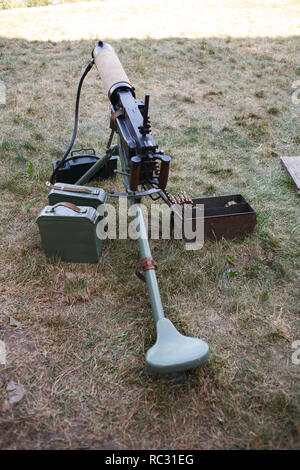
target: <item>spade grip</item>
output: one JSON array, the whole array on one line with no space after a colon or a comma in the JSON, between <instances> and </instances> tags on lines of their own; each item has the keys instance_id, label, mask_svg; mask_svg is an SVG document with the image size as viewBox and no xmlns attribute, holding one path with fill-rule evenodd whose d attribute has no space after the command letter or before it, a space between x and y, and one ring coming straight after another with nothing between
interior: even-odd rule
<instances>
[{"instance_id":1,"label":"spade grip","mask_svg":"<svg viewBox=\"0 0 300 470\"><path fill-rule=\"evenodd\" d=\"M133 88L121 64L117 55L112 47L107 43L98 40L93 51L93 55L94 61L101 79L109 98L111 99L111 95L118 85L123 86L133 89Z\"/></svg>"}]
</instances>

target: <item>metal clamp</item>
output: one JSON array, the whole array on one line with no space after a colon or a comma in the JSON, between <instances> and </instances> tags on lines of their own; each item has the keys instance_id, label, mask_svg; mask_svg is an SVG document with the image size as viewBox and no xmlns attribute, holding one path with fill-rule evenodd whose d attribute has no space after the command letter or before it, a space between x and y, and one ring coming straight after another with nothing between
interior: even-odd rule
<instances>
[{"instance_id":1,"label":"metal clamp","mask_svg":"<svg viewBox=\"0 0 300 470\"><path fill-rule=\"evenodd\" d=\"M137 265L136 270L135 272L138 278L144 282L146 282L146 280L145 275L141 272L140 271L141 268L144 272L151 269L157 270L158 269L158 265L157 264L152 257L144 257L146 258L142 258Z\"/></svg>"}]
</instances>

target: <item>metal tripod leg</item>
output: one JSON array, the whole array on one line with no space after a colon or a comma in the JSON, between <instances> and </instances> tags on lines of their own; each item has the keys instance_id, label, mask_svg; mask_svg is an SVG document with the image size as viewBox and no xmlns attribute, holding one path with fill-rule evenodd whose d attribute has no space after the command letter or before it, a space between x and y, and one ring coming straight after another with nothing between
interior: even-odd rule
<instances>
[{"instance_id":1,"label":"metal tripod leg","mask_svg":"<svg viewBox=\"0 0 300 470\"><path fill-rule=\"evenodd\" d=\"M149 370L153 372L164 374L168 374L194 368L206 362L209 356L209 347L202 339L187 337L180 334L170 320L165 318L156 276L155 269L149 269L144 272L150 297L153 315L156 324L157 338L156 343L148 351L146 355L146 363ZM138 240L141 256L143 258L151 258L151 253L141 207L137 203L135 217L138 219L136 223L139 236Z\"/></svg>"},{"instance_id":2,"label":"metal tripod leg","mask_svg":"<svg viewBox=\"0 0 300 470\"><path fill-rule=\"evenodd\" d=\"M104 165L108 162L112 155L118 155L118 145L114 145L114 146L107 149L105 154L82 176L76 183L76 185L82 185L87 183Z\"/></svg>"}]
</instances>

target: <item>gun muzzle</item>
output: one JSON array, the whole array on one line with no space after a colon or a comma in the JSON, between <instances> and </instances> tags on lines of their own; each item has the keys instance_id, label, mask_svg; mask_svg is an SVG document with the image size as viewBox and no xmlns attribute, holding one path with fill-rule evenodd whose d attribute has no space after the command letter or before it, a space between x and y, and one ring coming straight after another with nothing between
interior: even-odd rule
<instances>
[{"instance_id":1,"label":"gun muzzle","mask_svg":"<svg viewBox=\"0 0 300 470\"><path fill-rule=\"evenodd\" d=\"M107 43L101 41L97 41L94 49L92 53L98 72L111 102L114 104L114 98L115 92L121 88L130 89L134 97L134 88L131 84L123 68L117 55L112 47Z\"/></svg>"}]
</instances>

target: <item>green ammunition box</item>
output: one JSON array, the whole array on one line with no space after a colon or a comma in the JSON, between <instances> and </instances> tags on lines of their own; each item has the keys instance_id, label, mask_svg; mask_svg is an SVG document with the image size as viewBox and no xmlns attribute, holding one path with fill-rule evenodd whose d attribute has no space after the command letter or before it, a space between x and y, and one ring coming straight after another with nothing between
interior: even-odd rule
<instances>
[{"instance_id":1,"label":"green ammunition box","mask_svg":"<svg viewBox=\"0 0 300 470\"><path fill-rule=\"evenodd\" d=\"M93 207L96 209L100 206L98 205L105 203L106 199L106 193L103 189L99 188L83 186L69 184L63 183L57 183L53 185L48 184L48 186L52 188L49 193L48 196L49 205L54 205L59 202L70 202L76 205L81 206L88 206Z\"/></svg>"},{"instance_id":2,"label":"green ammunition box","mask_svg":"<svg viewBox=\"0 0 300 470\"><path fill-rule=\"evenodd\" d=\"M98 237L96 231L97 225L101 218L95 208L86 206L77 206L68 202L60 202L52 206L46 206L39 215L36 221L39 228L43 248L47 257L52 257L59 256L63 261L80 263L97 263L101 254L102 242Z\"/></svg>"}]
</instances>

